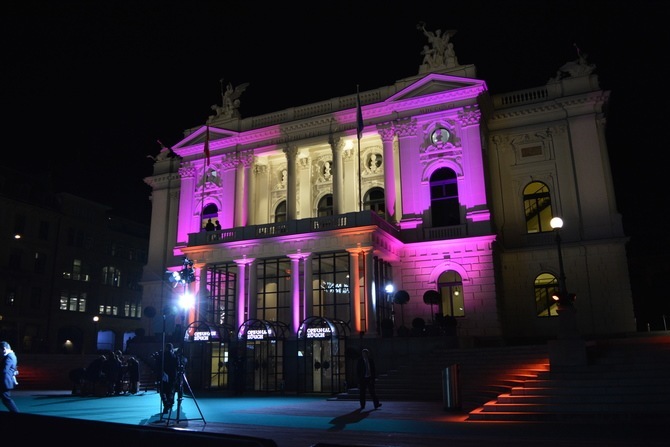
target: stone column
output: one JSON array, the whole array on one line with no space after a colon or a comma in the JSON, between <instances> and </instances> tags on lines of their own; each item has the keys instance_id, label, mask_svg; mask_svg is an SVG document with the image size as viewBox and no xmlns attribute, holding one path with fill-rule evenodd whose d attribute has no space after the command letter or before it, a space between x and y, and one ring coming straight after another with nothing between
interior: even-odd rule
<instances>
[{"instance_id":1,"label":"stone column","mask_svg":"<svg viewBox=\"0 0 670 447\"><path fill-rule=\"evenodd\" d=\"M351 288L351 303L350 301L351 311L352 331L359 334L365 330L362 324L362 311L361 304L359 262L360 249L351 249L347 250L350 254L351 264L350 268Z\"/></svg>"},{"instance_id":2,"label":"stone column","mask_svg":"<svg viewBox=\"0 0 670 447\"><path fill-rule=\"evenodd\" d=\"M331 147L333 167L332 169L333 179L333 211L334 215L344 214L344 203L345 203L343 190L344 174L342 154L345 145L345 141L341 137L330 136L329 143Z\"/></svg>"},{"instance_id":3,"label":"stone column","mask_svg":"<svg viewBox=\"0 0 670 447\"><path fill-rule=\"evenodd\" d=\"M248 223L249 212L248 211L250 205L249 200L249 192L250 186L249 173L250 167L253 161L253 154L250 152L245 152L240 154L239 155L239 161L236 170L236 187L235 204L235 226L238 227L246 226Z\"/></svg>"},{"instance_id":4,"label":"stone column","mask_svg":"<svg viewBox=\"0 0 670 447\"><path fill-rule=\"evenodd\" d=\"M179 206L177 242L186 244L188 241L188 233L202 231L201 218L201 209L194 213L193 207L195 184L196 168L192 167L179 168L179 173L181 179ZM193 217L193 214L197 214L197 227Z\"/></svg>"},{"instance_id":5,"label":"stone column","mask_svg":"<svg viewBox=\"0 0 670 447\"><path fill-rule=\"evenodd\" d=\"M372 247L366 247L362 249L364 260L364 271L365 285L364 289L366 306L366 310L367 332L372 335L378 335L377 312L377 304L372 293L374 282L373 270L374 266L372 252Z\"/></svg>"},{"instance_id":6,"label":"stone column","mask_svg":"<svg viewBox=\"0 0 670 447\"><path fill-rule=\"evenodd\" d=\"M253 259L247 259L245 255L243 258L234 260L238 267L237 286L237 326L239 326L245 321L252 316L248 313L248 300L246 286L246 279L247 275L246 271L249 264L253 262Z\"/></svg>"},{"instance_id":7,"label":"stone column","mask_svg":"<svg viewBox=\"0 0 670 447\"><path fill-rule=\"evenodd\" d=\"M300 324L302 322L300 284L299 277L300 279L300 261L303 256L299 251L298 253L290 254L286 255L291 259L291 321L286 323L291 329L294 334L299 330Z\"/></svg>"},{"instance_id":8,"label":"stone column","mask_svg":"<svg viewBox=\"0 0 670 447\"><path fill-rule=\"evenodd\" d=\"M396 198L396 194L395 173L396 169L394 153L394 138L395 132L392 126L379 127L379 133L381 137L383 145L383 154L384 184L385 208L387 217L390 222L397 222L396 209L395 210Z\"/></svg>"},{"instance_id":9,"label":"stone column","mask_svg":"<svg viewBox=\"0 0 670 447\"><path fill-rule=\"evenodd\" d=\"M401 184L403 185L402 196L403 221L406 218L422 220L422 210L428 208L421 205L422 200L430 201L430 197L423 199L421 196L421 163L419 163L420 151L420 142L418 142L416 136L417 130L415 121L405 120L395 124L398 136L400 162Z\"/></svg>"},{"instance_id":10,"label":"stone column","mask_svg":"<svg viewBox=\"0 0 670 447\"><path fill-rule=\"evenodd\" d=\"M297 190L296 179L297 181L296 168L296 161L298 150L298 148L294 146L290 146L284 149L284 153L286 154L287 162L287 220L293 220L297 219L297 199L296 194Z\"/></svg>"}]
</instances>

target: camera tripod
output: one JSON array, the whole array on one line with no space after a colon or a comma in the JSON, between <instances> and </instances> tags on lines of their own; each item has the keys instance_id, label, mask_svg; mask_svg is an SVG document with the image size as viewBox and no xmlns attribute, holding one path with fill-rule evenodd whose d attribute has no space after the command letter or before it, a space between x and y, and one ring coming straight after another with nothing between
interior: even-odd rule
<instances>
[{"instance_id":1,"label":"camera tripod","mask_svg":"<svg viewBox=\"0 0 670 447\"><path fill-rule=\"evenodd\" d=\"M170 392L177 392L177 400L176 417L172 420L172 409L169 410L165 425L170 425L171 419L176 425L183 421L198 420L202 420L205 425L206 422L191 388L185 373L183 366L178 366L175 389ZM184 385L185 385L196 406L201 417L189 419L180 417L183 415L181 409L184 396Z\"/></svg>"}]
</instances>

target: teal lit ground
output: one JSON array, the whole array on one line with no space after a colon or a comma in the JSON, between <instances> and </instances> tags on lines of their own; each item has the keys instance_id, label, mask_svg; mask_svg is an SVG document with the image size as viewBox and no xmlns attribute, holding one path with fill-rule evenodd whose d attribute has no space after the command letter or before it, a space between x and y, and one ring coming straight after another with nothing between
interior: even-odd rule
<instances>
[{"instance_id":1,"label":"teal lit ground","mask_svg":"<svg viewBox=\"0 0 670 447\"><path fill-rule=\"evenodd\" d=\"M21 433L16 433L25 441L49 439L52 424L43 421L66 417L68 424L59 424L64 428L77 422L88 430L95 426L81 420L104 422L99 427L120 424L113 432L123 436L123 427L131 426L136 434L142 429L192 433L192 436L221 436L216 445L223 446L237 445L225 436L245 436L270 441L278 447L345 446L433 447L494 445L498 447L507 446L590 446L597 445L620 446L668 446L667 421L639 421L623 423L619 421L590 423L527 423L475 422L467 421L467 415L445 410L440 402L384 402L380 409L359 410L358 401L331 401L321 396L223 397L219 395L184 396L179 414L162 415L160 411L160 400L155 391L109 397L84 397L72 395L70 391L25 391L13 391L13 396L23 414L46 416L38 421L19 419ZM1 408L2 424L18 422ZM35 425L34 429L26 427L27 423ZM200 447L208 442L199 442Z\"/></svg>"}]
</instances>

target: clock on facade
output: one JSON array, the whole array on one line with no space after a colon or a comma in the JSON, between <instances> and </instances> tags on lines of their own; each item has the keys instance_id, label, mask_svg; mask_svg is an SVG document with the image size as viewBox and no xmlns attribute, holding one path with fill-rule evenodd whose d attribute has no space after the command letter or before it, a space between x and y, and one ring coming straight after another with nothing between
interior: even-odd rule
<instances>
[{"instance_id":1,"label":"clock on facade","mask_svg":"<svg viewBox=\"0 0 670 447\"><path fill-rule=\"evenodd\" d=\"M450 132L446 129L442 128L436 128L431 134L431 140L432 144L436 145L441 143L445 143L449 141L450 136Z\"/></svg>"}]
</instances>

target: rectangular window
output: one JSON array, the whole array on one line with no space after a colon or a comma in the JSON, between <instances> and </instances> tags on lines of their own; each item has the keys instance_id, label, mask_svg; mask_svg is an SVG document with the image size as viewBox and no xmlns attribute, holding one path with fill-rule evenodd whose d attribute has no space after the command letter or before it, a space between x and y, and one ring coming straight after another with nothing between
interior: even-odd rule
<instances>
[{"instance_id":1,"label":"rectangular window","mask_svg":"<svg viewBox=\"0 0 670 447\"><path fill-rule=\"evenodd\" d=\"M85 312L87 303L87 292L79 292L62 290L60 296L59 309L64 311L79 312Z\"/></svg>"},{"instance_id":2,"label":"rectangular window","mask_svg":"<svg viewBox=\"0 0 670 447\"><path fill-rule=\"evenodd\" d=\"M338 252L336 253L326 253L315 256L312 260L312 283L314 287L311 292L313 297L313 307L307 314L346 321L351 321L350 303L353 295L350 286L349 272L350 266L350 254L346 252ZM365 285L364 281L360 284Z\"/></svg>"}]
</instances>

